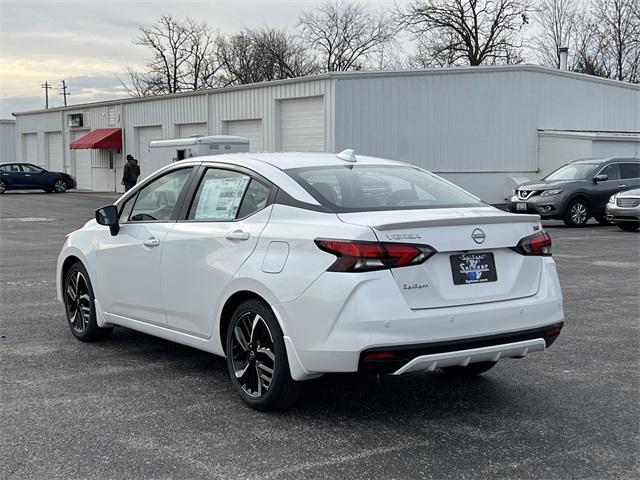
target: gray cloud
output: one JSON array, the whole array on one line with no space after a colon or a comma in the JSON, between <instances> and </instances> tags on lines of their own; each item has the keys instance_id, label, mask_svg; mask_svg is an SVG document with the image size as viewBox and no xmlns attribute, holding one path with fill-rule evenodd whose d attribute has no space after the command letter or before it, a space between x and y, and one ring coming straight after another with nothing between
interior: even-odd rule
<instances>
[{"instance_id":1,"label":"gray cloud","mask_svg":"<svg viewBox=\"0 0 640 480\"><path fill-rule=\"evenodd\" d=\"M14 1L0 0L0 117L5 118L12 112L42 107L44 103L40 84L46 80L57 86L62 79L66 80L73 94L72 103L81 98L83 102L122 96L119 78L127 78L126 67L143 65L146 55L145 49L131 44L139 25L152 23L164 12L179 17L187 16L205 22L224 33L234 32L245 26L268 24L294 27L302 10L313 6L320 0L248 0L170 1L166 0L144 1L111 0L59 1L28 0ZM394 6L391 0L374 0L369 2L375 8ZM55 104L60 104L58 96L53 94Z\"/></svg>"}]
</instances>

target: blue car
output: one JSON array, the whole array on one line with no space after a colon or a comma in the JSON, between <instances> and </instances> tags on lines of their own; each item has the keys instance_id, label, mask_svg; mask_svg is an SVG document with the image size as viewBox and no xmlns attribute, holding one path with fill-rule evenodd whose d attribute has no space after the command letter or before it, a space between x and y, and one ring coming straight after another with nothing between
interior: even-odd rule
<instances>
[{"instance_id":1,"label":"blue car","mask_svg":"<svg viewBox=\"0 0 640 480\"><path fill-rule=\"evenodd\" d=\"M7 190L30 189L36 189L43 190L47 192L63 193L69 189L76 188L76 182L74 178L66 173L58 172L51 172L32 164L26 163L2 163L0 166L0 194L4 194Z\"/></svg>"}]
</instances>

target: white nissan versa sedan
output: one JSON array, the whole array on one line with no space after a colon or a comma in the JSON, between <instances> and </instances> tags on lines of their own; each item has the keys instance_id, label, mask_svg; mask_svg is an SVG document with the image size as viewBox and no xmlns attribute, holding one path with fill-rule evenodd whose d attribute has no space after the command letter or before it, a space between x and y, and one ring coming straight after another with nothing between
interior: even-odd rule
<instances>
[{"instance_id":1,"label":"white nissan versa sedan","mask_svg":"<svg viewBox=\"0 0 640 480\"><path fill-rule=\"evenodd\" d=\"M64 304L71 331L80 341L104 340L116 324L226 357L232 384L246 403L257 409L287 408L298 398L302 381L330 372L376 372L396 375L439 369L455 375L478 374L489 370L501 358L519 358L551 346L563 326L562 298L548 234L541 228L538 215L515 215L498 210L434 174L404 163L356 155L351 149L338 154L282 153L221 155L173 163L151 175L113 204L97 210L95 218L67 236L57 264L57 297Z\"/></svg>"}]
</instances>

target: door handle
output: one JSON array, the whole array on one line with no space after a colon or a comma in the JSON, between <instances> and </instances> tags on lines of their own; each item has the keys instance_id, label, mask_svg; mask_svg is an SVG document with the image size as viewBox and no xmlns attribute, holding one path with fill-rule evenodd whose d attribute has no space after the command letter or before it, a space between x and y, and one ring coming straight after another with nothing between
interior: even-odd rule
<instances>
[{"instance_id":1,"label":"door handle","mask_svg":"<svg viewBox=\"0 0 640 480\"><path fill-rule=\"evenodd\" d=\"M617 188L626 188L627 185L623 184L621 184L617 186L619 187Z\"/></svg>"},{"instance_id":2,"label":"door handle","mask_svg":"<svg viewBox=\"0 0 640 480\"><path fill-rule=\"evenodd\" d=\"M231 240L240 240L242 241L247 240L250 238L250 234L251 233L240 230L234 230L236 231L229 232L225 237L226 239Z\"/></svg>"},{"instance_id":3,"label":"door handle","mask_svg":"<svg viewBox=\"0 0 640 480\"><path fill-rule=\"evenodd\" d=\"M157 238L153 237L151 237L149 238L143 242L143 246L144 245L148 247L155 247L159 245L161 243L160 242Z\"/></svg>"}]
</instances>

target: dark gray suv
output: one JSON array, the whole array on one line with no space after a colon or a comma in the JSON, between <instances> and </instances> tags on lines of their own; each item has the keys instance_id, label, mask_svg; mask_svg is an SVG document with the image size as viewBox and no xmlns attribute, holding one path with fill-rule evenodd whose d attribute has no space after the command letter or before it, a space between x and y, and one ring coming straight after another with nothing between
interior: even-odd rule
<instances>
[{"instance_id":1,"label":"dark gray suv","mask_svg":"<svg viewBox=\"0 0 640 480\"><path fill-rule=\"evenodd\" d=\"M538 213L542 218L563 220L568 227L583 227L592 216L601 224L610 224L605 215L605 208L609 198L619 191L640 186L640 158L617 158L576 160L559 168L541 180L522 184L514 192L508 204L509 211L516 213Z\"/></svg>"}]
</instances>

